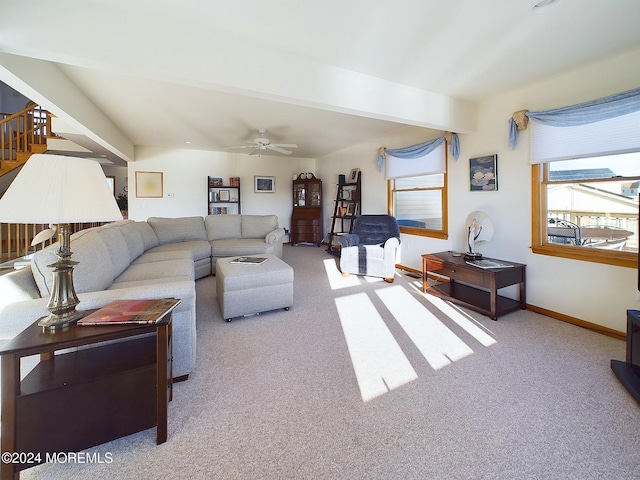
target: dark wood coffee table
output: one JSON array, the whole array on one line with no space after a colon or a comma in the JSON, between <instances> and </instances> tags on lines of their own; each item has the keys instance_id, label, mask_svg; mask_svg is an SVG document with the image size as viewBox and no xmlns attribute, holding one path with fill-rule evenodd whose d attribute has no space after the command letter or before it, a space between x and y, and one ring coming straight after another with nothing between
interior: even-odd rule
<instances>
[{"instance_id":1,"label":"dark wood coffee table","mask_svg":"<svg viewBox=\"0 0 640 480\"><path fill-rule=\"evenodd\" d=\"M510 264L510 267L485 269L467 264L463 256L453 256L452 252L439 252L431 254L422 254L422 269L423 291L472 309L487 315L493 320L497 320L498 316L519 309L526 309L526 265L498 259L488 259ZM519 285L519 301L499 295L498 290L511 285ZM430 286L427 278L429 274L448 278L448 282Z\"/></svg>"},{"instance_id":2,"label":"dark wood coffee table","mask_svg":"<svg viewBox=\"0 0 640 480\"><path fill-rule=\"evenodd\" d=\"M2 479L18 478L20 471L46 461L57 453L76 452L121 437L157 426L157 444L167 441L167 419L168 403L172 398L172 319L170 310L153 325L72 326L64 330L52 332L44 331L36 322L0 348L2 359L2 462L0 471ZM31 355L40 355L39 364L21 380L21 359ZM54 353L68 348L87 347L70 352ZM104 345L94 345L100 342L115 341Z\"/></svg>"}]
</instances>

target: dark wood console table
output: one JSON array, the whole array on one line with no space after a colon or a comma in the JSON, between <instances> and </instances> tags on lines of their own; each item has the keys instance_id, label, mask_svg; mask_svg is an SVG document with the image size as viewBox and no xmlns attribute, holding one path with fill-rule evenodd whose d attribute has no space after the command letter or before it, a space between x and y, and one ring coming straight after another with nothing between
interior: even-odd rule
<instances>
[{"instance_id":1,"label":"dark wood console table","mask_svg":"<svg viewBox=\"0 0 640 480\"><path fill-rule=\"evenodd\" d=\"M1 447L3 455L0 471L2 480L18 478L20 471L46 461L57 453L77 452L108 441L157 426L157 444L167 441L167 421L168 403L172 398L172 319L170 310L153 325L74 326L55 332L44 331L36 322L0 348L2 375L2 416ZM21 380L21 358L39 354L39 363ZM54 352L70 348L91 346L58 355ZM93 345L111 340L121 340L103 345Z\"/></svg>"},{"instance_id":2,"label":"dark wood console table","mask_svg":"<svg viewBox=\"0 0 640 480\"><path fill-rule=\"evenodd\" d=\"M498 316L519 309L526 309L526 278L525 273L526 265L508 261L495 259L488 259L512 265L511 267L486 269L467 264L463 256L455 256L450 252L441 252L422 255L422 269L423 291L472 309L489 316L492 320L497 320ZM498 295L500 288L519 284L519 301ZM442 277L446 277L450 280L446 283L429 286L427 277L431 273Z\"/></svg>"}]
</instances>

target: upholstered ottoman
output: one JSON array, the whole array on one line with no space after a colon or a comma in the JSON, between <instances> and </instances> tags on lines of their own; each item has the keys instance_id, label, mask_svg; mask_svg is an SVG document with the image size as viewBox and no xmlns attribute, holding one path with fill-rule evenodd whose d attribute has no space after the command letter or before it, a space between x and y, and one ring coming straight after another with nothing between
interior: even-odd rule
<instances>
[{"instance_id":1,"label":"upholstered ottoman","mask_svg":"<svg viewBox=\"0 0 640 480\"><path fill-rule=\"evenodd\" d=\"M291 267L275 255L265 254L253 255L253 257L264 257L268 260L258 265L230 263L237 257L219 258L216 263L216 287L218 302L224 319L230 322L232 318L247 315L283 308L287 311L293 304L293 285L294 273Z\"/></svg>"}]
</instances>

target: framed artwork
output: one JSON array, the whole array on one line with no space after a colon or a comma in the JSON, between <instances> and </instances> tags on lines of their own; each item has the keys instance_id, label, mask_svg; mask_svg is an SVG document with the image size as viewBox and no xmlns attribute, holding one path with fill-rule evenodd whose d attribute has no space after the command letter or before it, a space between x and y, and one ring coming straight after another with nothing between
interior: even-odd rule
<instances>
[{"instance_id":1,"label":"framed artwork","mask_svg":"<svg viewBox=\"0 0 640 480\"><path fill-rule=\"evenodd\" d=\"M349 203L347 207L347 213L346 211L347 216L353 216L355 213L355 203Z\"/></svg>"},{"instance_id":2,"label":"framed artwork","mask_svg":"<svg viewBox=\"0 0 640 480\"><path fill-rule=\"evenodd\" d=\"M349 183L353 183L357 181L358 175L358 174L360 170L359 168L355 168L350 171L349 179Z\"/></svg>"},{"instance_id":3,"label":"framed artwork","mask_svg":"<svg viewBox=\"0 0 640 480\"><path fill-rule=\"evenodd\" d=\"M137 171L135 174L136 196L138 198L163 198L163 172L151 172Z\"/></svg>"},{"instance_id":4,"label":"framed artwork","mask_svg":"<svg viewBox=\"0 0 640 480\"><path fill-rule=\"evenodd\" d=\"M259 193L275 193L275 177L271 176L254 176L254 192Z\"/></svg>"},{"instance_id":5,"label":"framed artwork","mask_svg":"<svg viewBox=\"0 0 640 480\"><path fill-rule=\"evenodd\" d=\"M481 157L470 158L470 191L498 191L497 166L497 154L484 156Z\"/></svg>"},{"instance_id":6,"label":"framed artwork","mask_svg":"<svg viewBox=\"0 0 640 480\"><path fill-rule=\"evenodd\" d=\"M219 190L219 201L229 201L230 199L230 191L228 190Z\"/></svg>"}]
</instances>

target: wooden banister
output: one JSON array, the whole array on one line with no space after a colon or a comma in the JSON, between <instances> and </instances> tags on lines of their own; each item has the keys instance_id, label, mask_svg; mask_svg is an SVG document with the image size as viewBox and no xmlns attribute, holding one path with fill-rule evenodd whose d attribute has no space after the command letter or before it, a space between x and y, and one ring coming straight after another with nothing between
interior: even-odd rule
<instances>
[{"instance_id":1,"label":"wooden banister","mask_svg":"<svg viewBox=\"0 0 640 480\"><path fill-rule=\"evenodd\" d=\"M32 101L27 107L13 114L0 114L0 172L6 172L24 163L30 154L34 152L34 145L40 145L46 148L47 139L51 134L51 115Z\"/></svg>"},{"instance_id":2,"label":"wooden banister","mask_svg":"<svg viewBox=\"0 0 640 480\"><path fill-rule=\"evenodd\" d=\"M0 263L17 258L41 249L54 242L56 238L39 243L35 246L31 246L34 237L41 231L50 227L46 224L14 224L0 223ZM91 223L79 223L71 224L71 234L84 229L102 225L106 222L93 222Z\"/></svg>"}]
</instances>

